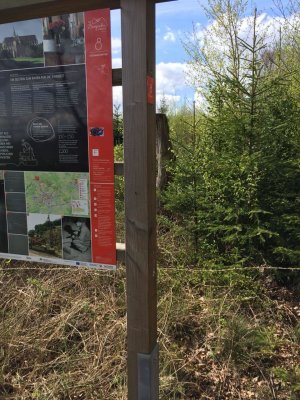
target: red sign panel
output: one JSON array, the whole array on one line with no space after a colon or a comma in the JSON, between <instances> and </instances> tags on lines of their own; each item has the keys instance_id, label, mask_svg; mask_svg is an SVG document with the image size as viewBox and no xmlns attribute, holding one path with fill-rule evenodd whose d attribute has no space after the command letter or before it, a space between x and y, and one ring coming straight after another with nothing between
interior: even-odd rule
<instances>
[{"instance_id":1,"label":"red sign panel","mask_svg":"<svg viewBox=\"0 0 300 400\"><path fill-rule=\"evenodd\" d=\"M114 216L115 205L114 200L114 172L112 139L113 135L112 116L112 82L111 49L110 14L109 10L87 11L85 17L86 59L88 117L89 145L89 160L91 187L91 215L92 249L93 262L97 263L116 264L115 221Z\"/></svg>"}]
</instances>

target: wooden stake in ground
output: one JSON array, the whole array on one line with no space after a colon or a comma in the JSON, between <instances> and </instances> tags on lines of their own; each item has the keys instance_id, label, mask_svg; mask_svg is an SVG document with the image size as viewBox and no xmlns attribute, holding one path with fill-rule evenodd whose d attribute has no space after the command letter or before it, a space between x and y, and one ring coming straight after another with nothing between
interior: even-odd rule
<instances>
[{"instance_id":1,"label":"wooden stake in ground","mask_svg":"<svg viewBox=\"0 0 300 400\"><path fill-rule=\"evenodd\" d=\"M123 86L125 182L126 245L128 325L128 398L132 400L143 399L147 400L158 399L158 362L157 339L157 305L156 282L156 193L155 189L156 173L156 128L155 105L155 2L147 0L121 0L123 73Z\"/></svg>"},{"instance_id":2,"label":"wooden stake in ground","mask_svg":"<svg viewBox=\"0 0 300 400\"><path fill-rule=\"evenodd\" d=\"M162 192L166 189L168 182L169 178L169 174L167 170L168 165L171 160L174 159L174 155L172 151L172 146L170 138L170 133L168 119L166 115L162 113L158 113L156 116L156 146L157 168L156 187L158 196L157 207L160 208L160 196Z\"/></svg>"}]
</instances>

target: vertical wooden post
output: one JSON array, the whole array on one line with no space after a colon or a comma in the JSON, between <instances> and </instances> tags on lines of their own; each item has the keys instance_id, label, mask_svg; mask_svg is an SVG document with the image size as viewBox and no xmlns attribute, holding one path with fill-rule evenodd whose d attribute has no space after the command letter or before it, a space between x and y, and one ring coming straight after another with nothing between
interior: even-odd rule
<instances>
[{"instance_id":1,"label":"vertical wooden post","mask_svg":"<svg viewBox=\"0 0 300 400\"><path fill-rule=\"evenodd\" d=\"M126 243L127 288L128 374L128 399L133 400L158 400L158 362L157 339L157 304L156 281L156 193L155 189L156 171L155 149L156 145L155 102L150 100L147 91L147 77L155 78L155 0L121 0L122 40L122 66L124 129L125 187Z\"/></svg>"}]
</instances>

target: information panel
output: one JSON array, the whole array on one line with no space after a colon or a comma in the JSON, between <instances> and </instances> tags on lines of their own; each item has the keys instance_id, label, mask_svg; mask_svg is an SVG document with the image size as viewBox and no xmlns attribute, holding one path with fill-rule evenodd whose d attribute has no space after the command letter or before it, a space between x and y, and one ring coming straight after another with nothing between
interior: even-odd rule
<instances>
[{"instance_id":1,"label":"information panel","mask_svg":"<svg viewBox=\"0 0 300 400\"><path fill-rule=\"evenodd\" d=\"M112 79L111 54L110 11L106 9L64 15L0 25L0 257L49 263L115 269L116 259L113 140L112 125Z\"/></svg>"}]
</instances>

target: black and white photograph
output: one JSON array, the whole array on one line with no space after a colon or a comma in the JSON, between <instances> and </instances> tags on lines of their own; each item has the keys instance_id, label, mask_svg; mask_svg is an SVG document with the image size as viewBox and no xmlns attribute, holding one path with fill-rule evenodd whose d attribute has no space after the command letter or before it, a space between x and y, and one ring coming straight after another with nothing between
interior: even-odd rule
<instances>
[{"instance_id":1,"label":"black and white photograph","mask_svg":"<svg viewBox=\"0 0 300 400\"><path fill-rule=\"evenodd\" d=\"M63 248L63 259L88 262L92 261L91 260L91 239L90 222L89 218L64 217L62 220L62 226Z\"/></svg>"}]
</instances>

